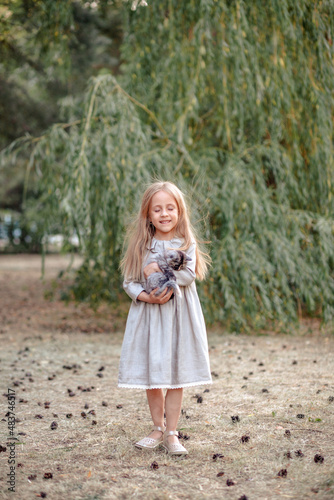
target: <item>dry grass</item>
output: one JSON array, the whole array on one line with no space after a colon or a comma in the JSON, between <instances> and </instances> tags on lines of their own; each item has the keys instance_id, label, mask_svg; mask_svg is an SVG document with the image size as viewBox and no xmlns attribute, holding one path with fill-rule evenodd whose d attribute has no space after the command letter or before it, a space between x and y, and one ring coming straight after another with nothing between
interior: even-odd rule
<instances>
[{"instance_id":1,"label":"dry grass","mask_svg":"<svg viewBox=\"0 0 334 500\"><path fill-rule=\"evenodd\" d=\"M0 453L1 498L36 498L43 490L49 499L73 499L96 500L141 498L150 499L238 499L244 495L249 499L332 499L334 495L334 403L328 399L334 395L333 372L333 337L324 333L290 336L268 335L260 336L228 335L213 331L209 333L211 368L216 374L209 393L202 387L186 389L179 427L190 438L184 443L189 451L189 457L169 457L161 450L143 452L134 448L133 443L150 431L150 423L144 391L117 389L117 373L123 331L114 332L115 321L122 320L107 309L95 315L85 307L66 306L58 301L47 303L42 300L44 285L38 280L39 272L34 259L15 258L20 265L16 267L14 258L2 257L0 261L1 338L1 394L6 393L8 387L16 390L16 435L19 439L16 449L17 462L15 495L7 491L8 451ZM6 413L8 401L1 395L0 445L6 446L8 433ZM63 258L51 257L47 276L48 284L63 262ZM316 453L324 457L323 464L313 462ZM287 477L278 477L278 471L287 469ZM43 479L44 472L52 472L52 479ZM58 422L58 429L50 430L51 422ZM195 394L203 396L203 402L198 404ZM158 463L159 469L150 468L153 461ZM237 415L240 422L233 423L231 417ZM227 487L226 480L231 479L235 484ZM296 450L301 450L304 456L296 457ZM249 436L248 442L241 442L242 436ZM213 454L224 455L214 461ZM37 476L35 480L27 479L32 474ZM68 388L76 394L69 397ZM87 414L93 408L97 415ZM304 414L304 419L297 418L297 414ZM45 408L44 402L50 402L49 408ZM289 450L292 458L285 458Z\"/></svg>"}]
</instances>

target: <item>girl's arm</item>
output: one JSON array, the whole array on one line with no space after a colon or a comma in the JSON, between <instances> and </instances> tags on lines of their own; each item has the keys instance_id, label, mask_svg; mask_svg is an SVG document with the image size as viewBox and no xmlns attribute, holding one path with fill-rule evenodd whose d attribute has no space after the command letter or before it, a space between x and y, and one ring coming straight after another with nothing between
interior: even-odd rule
<instances>
[{"instance_id":1,"label":"girl's arm","mask_svg":"<svg viewBox=\"0 0 334 500\"><path fill-rule=\"evenodd\" d=\"M149 275L155 272L161 272L161 270L156 262L153 262L149 264L143 269L144 276L146 280L147 279Z\"/></svg>"},{"instance_id":2,"label":"girl's arm","mask_svg":"<svg viewBox=\"0 0 334 500\"><path fill-rule=\"evenodd\" d=\"M133 301L136 305L141 301L153 304L159 304L161 305L167 302L171 297L173 290L169 290L166 288L160 295L156 296L155 295L157 288L155 289L149 294L145 291L141 283L127 280L124 280L123 287L125 291Z\"/></svg>"},{"instance_id":3,"label":"girl's arm","mask_svg":"<svg viewBox=\"0 0 334 500\"><path fill-rule=\"evenodd\" d=\"M141 292L137 298L137 300L153 304L159 304L161 305L167 302L171 297L173 290L169 290L166 288L160 295L156 296L155 293L157 289L156 287L149 295L146 291ZM144 277L147 279L149 275L155 272L161 272L161 270L156 262L152 262L147 265L143 270Z\"/></svg>"},{"instance_id":4,"label":"girl's arm","mask_svg":"<svg viewBox=\"0 0 334 500\"><path fill-rule=\"evenodd\" d=\"M127 294L133 301L136 304L138 304L138 298L140 294L144 291L144 289L140 282L136 282L127 280L124 280L123 284L123 288Z\"/></svg>"},{"instance_id":5,"label":"girl's arm","mask_svg":"<svg viewBox=\"0 0 334 500\"><path fill-rule=\"evenodd\" d=\"M174 271L176 277L176 281L179 286L189 286L195 280L196 276L195 270L196 264L196 246L194 242L187 250L186 253L192 260L188 262L186 268L180 271Z\"/></svg>"},{"instance_id":6,"label":"girl's arm","mask_svg":"<svg viewBox=\"0 0 334 500\"><path fill-rule=\"evenodd\" d=\"M144 288L140 282L132 281L125 279L123 283L123 288L125 291L134 302L136 304L138 304L138 301L143 301L153 303L150 296L148 300L149 294L146 293ZM147 277L154 272L159 272L161 271L156 262L152 262L146 266L143 271L144 277L146 281ZM143 295L142 292L145 292Z\"/></svg>"}]
</instances>

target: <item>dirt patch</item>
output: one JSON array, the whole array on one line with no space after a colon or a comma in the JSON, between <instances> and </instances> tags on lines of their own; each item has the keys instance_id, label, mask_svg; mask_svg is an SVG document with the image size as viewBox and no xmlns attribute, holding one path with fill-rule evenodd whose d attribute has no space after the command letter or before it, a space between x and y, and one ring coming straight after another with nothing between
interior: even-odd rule
<instances>
[{"instance_id":1,"label":"dirt patch","mask_svg":"<svg viewBox=\"0 0 334 500\"><path fill-rule=\"evenodd\" d=\"M67 269L71 265L71 269L75 270L81 263L81 257L75 256L73 262L70 256L52 255L46 255L44 275L42 277L42 258L37 255L12 255L8 256L0 255L0 335L6 333L6 337L14 335L16 339L28 336L44 335L51 332L67 332L102 333L121 330L126 320L127 310L126 301L118 307L116 312L110 305L103 305L95 312L85 303L66 303L60 299L61 290L65 288L67 283L70 279L71 273L65 273L63 278L59 278L59 273Z\"/></svg>"},{"instance_id":2,"label":"dirt patch","mask_svg":"<svg viewBox=\"0 0 334 500\"><path fill-rule=\"evenodd\" d=\"M116 311L105 305L95 314L87 305L65 304L57 299L46 301L58 273L69 261L67 257L47 256L45 279L40 280L40 258L36 256L0 256L0 284L1 396L0 445L7 450L0 452L1 498L35 498L43 492L51 499L125 499L132 498L159 499L238 499L245 495L249 499L332 499L334 495L334 430L333 336L325 333L307 334L316 325L309 325L294 335L267 335L257 336L235 335L213 330L209 332L210 359L213 378L213 386L186 389L179 429L187 439L182 441L189 451L189 457L171 458L160 449L146 453L133 447L134 442L147 434L151 427L144 391L117 389L117 373L127 304ZM7 490L9 447L8 389L15 392L15 406L11 405L16 418L14 430L16 462L15 467L15 494ZM45 473L53 476L44 478Z\"/></svg>"}]
</instances>

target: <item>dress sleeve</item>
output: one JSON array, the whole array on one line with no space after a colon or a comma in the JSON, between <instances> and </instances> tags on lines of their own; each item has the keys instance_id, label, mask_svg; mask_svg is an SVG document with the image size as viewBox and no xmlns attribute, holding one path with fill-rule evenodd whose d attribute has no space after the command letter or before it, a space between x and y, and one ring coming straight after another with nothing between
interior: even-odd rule
<instances>
[{"instance_id":1,"label":"dress sleeve","mask_svg":"<svg viewBox=\"0 0 334 500\"><path fill-rule=\"evenodd\" d=\"M124 280L123 284L123 288L128 295L133 301L137 305L140 301L137 300L137 298L142 291L144 291L144 289L140 282L136 282L127 280Z\"/></svg>"},{"instance_id":2,"label":"dress sleeve","mask_svg":"<svg viewBox=\"0 0 334 500\"><path fill-rule=\"evenodd\" d=\"M180 271L174 271L176 278L177 284L180 286L188 286L195 280L196 276L195 270L196 264L196 246L194 242L188 249L186 253L192 260L188 262L186 268Z\"/></svg>"}]
</instances>

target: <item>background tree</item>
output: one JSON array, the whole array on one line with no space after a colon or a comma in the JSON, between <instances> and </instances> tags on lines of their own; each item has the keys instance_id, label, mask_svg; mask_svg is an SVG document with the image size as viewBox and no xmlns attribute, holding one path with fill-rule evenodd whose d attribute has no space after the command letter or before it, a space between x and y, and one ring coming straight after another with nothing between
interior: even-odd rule
<instances>
[{"instance_id":1,"label":"background tree","mask_svg":"<svg viewBox=\"0 0 334 500\"><path fill-rule=\"evenodd\" d=\"M85 90L88 78L99 71L101 67L117 72L119 63L119 46L122 35L119 13L113 7L109 8L107 15L94 7L94 2L89 2L50 0L9 0L1 2L0 10L0 112L1 116L0 129L0 150L19 137L26 135L39 136L52 124L62 120L62 100L76 102ZM0 208L11 208L22 210L21 204L26 166L26 158L18 158L16 164L1 171L0 194ZM29 186L30 196L34 196L37 187L33 175Z\"/></svg>"},{"instance_id":2,"label":"background tree","mask_svg":"<svg viewBox=\"0 0 334 500\"><path fill-rule=\"evenodd\" d=\"M137 201L136 193L148 177L154 175L175 180L190 195L195 211L208 217L202 233L212 241L213 266L209 279L200 290L208 319L222 321L232 328L263 327L270 321L290 321L303 311L321 316L324 321L332 321L334 312L333 163L333 95L331 91L333 78L333 2L257 0L253 2L206 1L181 3L173 0L150 3L148 7L132 12L127 4L119 7L123 19L122 72L117 81L108 74L91 80L86 94L84 111L67 101L68 122L55 125L35 145L30 160L30 166L39 169L42 194L38 203L51 217L61 217L67 233L75 228L80 236L85 262L77 277L75 293L94 301L119 289L120 279L117 270L126 220Z\"/></svg>"}]
</instances>

